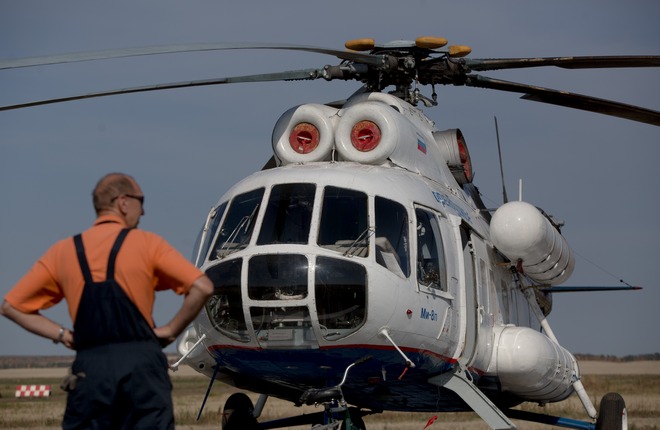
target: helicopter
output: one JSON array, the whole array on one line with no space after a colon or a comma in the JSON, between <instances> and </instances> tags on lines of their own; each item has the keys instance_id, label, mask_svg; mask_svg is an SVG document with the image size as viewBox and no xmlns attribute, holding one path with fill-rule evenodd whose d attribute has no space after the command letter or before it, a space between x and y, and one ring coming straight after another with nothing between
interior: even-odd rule
<instances>
[{"instance_id":1,"label":"helicopter","mask_svg":"<svg viewBox=\"0 0 660 430\"><path fill-rule=\"evenodd\" d=\"M485 77L473 72L551 66L566 68L660 67L659 56L470 59L468 46L448 46L443 38L421 37L413 41L398 41L377 45L371 38L347 42L347 51L292 45L266 44L236 44L151 48L0 62L1 69L84 60L196 50L268 49L310 52L336 56L342 63L318 68L130 88L0 107L7 110L111 95L198 86L271 81L324 80L359 81L363 86L346 100L298 105L284 113L276 124L272 135L273 157L258 171L231 187L210 210L196 243L194 261L214 282L217 291L193 325L180 337L177 348L182 357L172 368L187 364L213 381L220 380L261 395L256 408L244 394L232 395L225 406L223 429L276 428L305 424L318 428L365 428L362 416L387 410L430 412L475 411L493 429L515 428L511 418L574 428L626 428L627 416L624 400L616 394L606 395L597 412L581 383L577 359L558 343L547 320L555 293L585 289L559 286L569 278L576 262L556 220L526 201L507 201L495 211L485 206L476 187L467 142L459 129L441 130L417 107L437 105L436 86L449 85L493 89L523 94L524 99L595 112L660 126L660 112L596 98ZM513 410L524 401L543 403L562 401L574 393L581 399L589 422ZM299 404L323 404L324 412L270 422L256 421L269 395ZM433 90L429 97L419 88L428 86Z\"/></svg>"}]
</instances>

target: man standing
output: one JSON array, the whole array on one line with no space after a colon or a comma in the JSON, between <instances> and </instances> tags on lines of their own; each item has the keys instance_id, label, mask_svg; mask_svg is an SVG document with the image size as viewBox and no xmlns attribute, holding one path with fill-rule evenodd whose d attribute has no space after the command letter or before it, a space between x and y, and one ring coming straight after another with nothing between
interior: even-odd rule
<instances>
[{"instance_id":1,"label":"man standing","mask_svg":"<svg viewBox=\"0 0 660 430\"><path fill-rule=\"evenodd\" d=\"M144 195L134 179L126 174L112 173L100 179L93 192L93 201L97 217L93 226L81 234L61 241L52 246L6 296L0 312L27 330L77 351L73 366L63 424L64 429L98 428L103 429L163 429L174 428L171 388L163 347L174 341L196 316L214 291L209 279L162 238L152 233L136 229L143 212ZM154 328L152 313L156 291L169 289L186 296L181 307L167 324ZM61 326L38 312L59 302L65 298L73 325L73 331Z\"/></svg>"}]
</instances>

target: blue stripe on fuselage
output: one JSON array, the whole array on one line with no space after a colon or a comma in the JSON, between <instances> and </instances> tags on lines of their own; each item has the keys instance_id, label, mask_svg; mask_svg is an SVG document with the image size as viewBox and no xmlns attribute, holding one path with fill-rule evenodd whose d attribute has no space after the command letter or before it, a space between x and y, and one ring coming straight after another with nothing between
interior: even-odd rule
<instances>
[{"instance_id":1,"label":"blue stripe on fuselage","mask_svg":"<svg viewBox=\"0 0 660 430\"><path fill-rule=\"evenodd\" d=\"M393 347L368 345L354 345L319 349L295 350L237 348L233 346L217 345L209 349L215 357L224 373L230 374L238 386L251 391L264 393L296 402L306 389L334 386L340 382L346 369L351 363L370 355L372 359L352 368L342 389L347 401L352 405L375 410L421 411L466 411L466 405L452 392L428 383L428 379L453 368L455 360L427 351L404 349L406 355L416 366L407 370L403 357ZM478 380L479 375L475 373L474 378Z\"/></svg>"}]
</instances>

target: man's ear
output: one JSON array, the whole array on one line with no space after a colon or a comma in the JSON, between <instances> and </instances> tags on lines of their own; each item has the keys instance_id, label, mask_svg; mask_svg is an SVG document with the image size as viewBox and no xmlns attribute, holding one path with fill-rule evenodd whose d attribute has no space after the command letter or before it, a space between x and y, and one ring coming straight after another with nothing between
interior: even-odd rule
<instances>
[{"instance_id":1,"label":"man's ear","mask_svg":"<svg viewBox=\"0 0 660 430\"><path fill-rule=\"evenodd\" d=\"M116 201L117 208L120 214L124 216L126 216L128 212L127 213L128 208L127 203L127 199L120 196Z\"/></svg>"}]
</instances>

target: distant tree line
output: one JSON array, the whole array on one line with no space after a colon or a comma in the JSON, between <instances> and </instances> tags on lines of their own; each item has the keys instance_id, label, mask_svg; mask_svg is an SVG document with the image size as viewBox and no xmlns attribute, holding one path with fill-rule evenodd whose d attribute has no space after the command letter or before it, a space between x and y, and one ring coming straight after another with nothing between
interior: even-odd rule
<instances>
[{"instance_id":1,"label":"distant tree line","mask_svg":"<svg viewBox=\"0 0 660 430\"><path fill-rule=\"evenodd\" d=\"M72 362L73 362L74 356L0 356L0 369L29 368L59 368L70 367Z\"/></svg>"},{"instance_id":2,"label":"distant tree line","mask_svg":"<svg viewBox=\"0 0 660 430\"><path fill-rule=\"evenodd\" d=\"M0 369L47 368L63 368L70 367L75 357L73 355L63 356L6 356L0 355ZM178 360L179 356L178 354L167 354L167 358L170 363Z\"/></svg>"},{"instance_id":3,"label":"distant tree line","mask_svg":"<svg viewBox=\"0 0 660 430\"><path fill-rule=\"evenodd\" d=\"M655 353L632 355L627 355L622 357L611 355L585 354L575 354L575 357L580 361L597 361L620 362L645 361L653 361L660 360L660 351L659 353Z\"/></svg>"}]
</instances>

